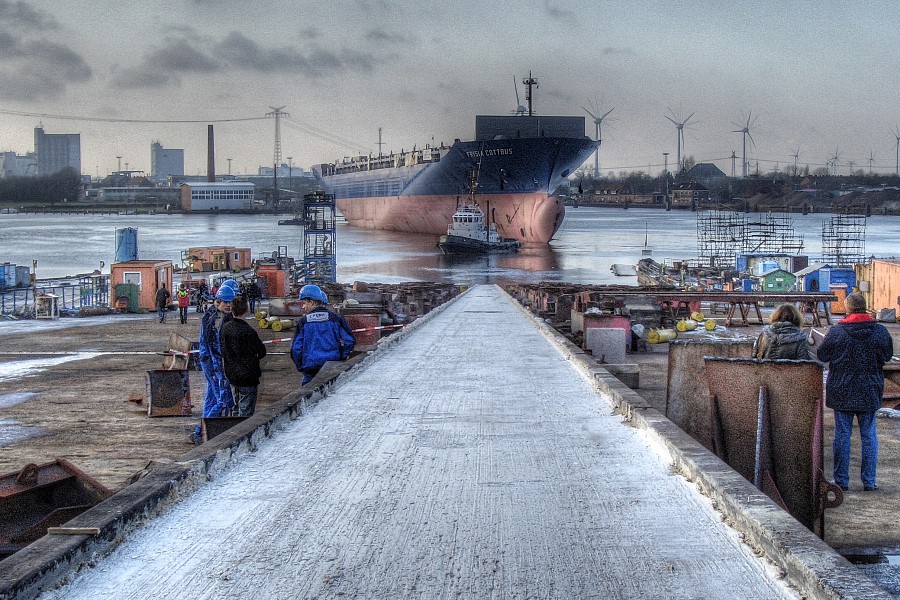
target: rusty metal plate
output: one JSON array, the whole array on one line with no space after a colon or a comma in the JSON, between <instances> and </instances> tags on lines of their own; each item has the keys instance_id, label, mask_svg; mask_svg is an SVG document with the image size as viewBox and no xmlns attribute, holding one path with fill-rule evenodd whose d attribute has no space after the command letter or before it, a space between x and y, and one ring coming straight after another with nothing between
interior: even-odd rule
<instances>
[{"instance_id":1,"label":"rusty metal plate","mask_svg":"<svg viewBox=\"0 0 900 600\"><path fill-rule=\"evenodd\" d=\"M153 370L146 373L146 382L148 406L148 416L152 417L173 416L191 416L192 410L189 377L189 370Z\"/></svg>"},{"instance_id":2,"label":"rusty metal plate","mask_svg":"<svg viewBox=\"0 0 900 600\"><path fill-rule=\"evenodd\" d=\"M206 417L201 420L201 439L205 442L223 433L238 424L250 417L243 416L232 416L230 417Z\"/></svg>"},{"instance_id":3,"label":"rusty metal plate","mask_svg":"<svg viewBox=\"0 0 900 600\"><path fill-rule=\"evenodd\" d=\"M720 339L674 340L669 344L668 361L668 384L666 402L666 417L711 451L714 450L710 426L709 403L709 391L703 357L707 356L716 357L750 357L752 353L753 339Z\"/></svg>"},{"instance_id":4,"label":"rusty metal plate","mask_svg":"<svg viewBox=\"0 0 900 600\"><path fill-rule=\"evenodd\" d=\"M824 499L823 490L828 491L823 471L823 374L821 365L812 361L768 360L733 358L705 358L705 369L709 387L710 423L716 453L732 467L751 482L757 479L759 487L802 523L822 537L825 505L835 506L835 502Z\"/></svg>"}]
</instances>

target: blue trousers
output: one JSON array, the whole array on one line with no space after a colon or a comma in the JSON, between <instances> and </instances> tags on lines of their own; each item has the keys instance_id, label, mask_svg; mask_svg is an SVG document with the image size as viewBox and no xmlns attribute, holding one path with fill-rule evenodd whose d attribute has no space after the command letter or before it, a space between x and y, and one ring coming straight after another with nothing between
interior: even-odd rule
<instances>
[{"instance_id":1,"label":"blue trousers","mask_svg":"<svg viewBox=\"0 0 900 600\"><path fill-rule=\"evenodd\" d=\"M232 411L232 416L251 416L254 414L258 395L258 386L236 386L232 385L231 389L234 400L234 407Z\"/></svg>"},{"instance_id":2,"label":"blue trousers","mask_svg":"<svg viewBox=\"0 0 900 600\"><path fill-rule=\"evenodd\" d=\"M206 393L204 397L203 410L202 417L213 417L220 416L219 407L221 392L218 377L215 370L213 361L209 359L201 359L200 364L207 381ZM195 433L200 434L202 425L198 424L195 429Z\"/></svg>"},{"instance_id":3,"label":"blue trousers","mask_svg":"<svg viewBox=\"0 0 900 600\"><path fill-rule=\"evenodd\" d=\"M861 442L861 479L864 486L876 486L876 472L878 453L878 444L875 412L857 412L834 410L835 426L835 434L833 444L834 462L833 469L834 481L840 486L849 487L849 468L851 444L854 416L857 420L859 425Z\"/></svg>"}]
</instances>

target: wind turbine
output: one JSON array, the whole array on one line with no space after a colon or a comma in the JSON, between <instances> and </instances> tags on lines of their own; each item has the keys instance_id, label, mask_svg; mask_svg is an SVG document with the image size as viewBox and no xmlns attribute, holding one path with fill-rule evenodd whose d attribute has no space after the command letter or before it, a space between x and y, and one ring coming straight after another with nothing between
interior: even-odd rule
<instances>
[{"instance_id":1,"label":"wind turbine","mask_svg":"<svg viewBox=\"0 0 900 600\"><path fill-rule=\"evenodd\" d=\"M598 146L595 155L595 159L594 178L597 179L600 177L600 163L599 159L600 151L600 144L602 143L601 128L602 121L615 109L613 107L598 117L591 111L584 107L581 107L594 119L595 129L595 135ZM595 112L600 113L592 104L591 107L595 109Z\"/></svg>"},{"instance_id":2,"label":"wind turbine","mask_svg":"<svg viewBox=\"0 0 900 600\"><path fill-rule=\"evenodd\" d=\"M869 165L869 173L871 176L873 169L873 165L875 158L875 154L873 153L875 152L870 149L870 155L868 159Z\"/></svg>"},{"instance_id":3,"label":"wind turbine","mask_svg":"<svg viewBox=\"0 0 900 600\"><path fill-rule=\"evenodd\" d=\"M830 159L832 166L832 171L831 175L836 177L837 173L837 167L839 159L839 148L836 148L835 154Z\"/></svg>"},{"instance_id":4,"label":"wind turbine","mask_svg":"<svg viewBox=\"0 0 900 600\"><path fill-rule=\"evenodd\" d=\"M679 173L683 170L683 164L681 156L682 152L682 147L684 143L684 138L683 129L685 125L690 119L694 115L693 111L688 117L680 121L677 121L667 115L663 115L676 126L677 151L676 166L676 172ZM673 115L677 117L674 112L670 109Z\"/></svg>"},{"instance_id":5,"label":"wind turbine","mask_svg":"<svg viewBox=\"0 0 900 600\"><path fill-rule=\"evenodd\" d=\"M895 126L894 130L892 130L897 142L897 150L896 169L895 174L900 175L900 126Z\"/></svg>"},{"instance_id":6,"label":"wind turbine","mask_svg":"<svg viewBox=\"0 0 900 600\"><path fill-rule=\"evenodd\" d=\"M793 174L796 178L798 171L798 164L800 152L800 149L798 148L795 153L791 155L794 159L794 170Z\"/></svg>"},{"instance_id":7,"label":"wind turbine","mask_svg":"<svg viewBox=\"0 0 900 600\"><path fill-rule=\"evenodd\" d=\"M752 144L755 146L755 142L750 133L751 124L755 124L755 118L751 122L752 111L749 111L746 123L743 127L736 123L732 124L741 128L733 131L743 134L742 178L746 178L748 175L747 150L747 138L749 137Z\"/></svg>"}]
</instances>

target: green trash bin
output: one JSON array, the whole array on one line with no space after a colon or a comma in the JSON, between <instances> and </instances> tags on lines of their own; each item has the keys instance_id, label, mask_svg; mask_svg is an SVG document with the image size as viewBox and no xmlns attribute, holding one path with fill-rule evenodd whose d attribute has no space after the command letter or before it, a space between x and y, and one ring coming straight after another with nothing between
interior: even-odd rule
<instances>
[{"instance_id":1,"label":"green trash bin","mask_svg":"<svg viewBox=\"0 0 900 600\"><path fill-rule=\"evenodd\" d=\"M116 284L115 289L115 295L114 306L118 309L131 313L138 312L139 306L139 287L135 284L129 283L127 284Z\"/></svg>"}]
</instances>

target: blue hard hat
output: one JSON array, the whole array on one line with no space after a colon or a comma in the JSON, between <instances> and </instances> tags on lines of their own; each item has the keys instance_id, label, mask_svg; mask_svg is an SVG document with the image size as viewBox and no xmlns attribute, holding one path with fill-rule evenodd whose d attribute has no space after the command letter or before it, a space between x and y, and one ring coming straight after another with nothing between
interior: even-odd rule
<instances>
[{"instance_id":1,"label":"blue hard hat","mask_svg":"<svg viewBox=\"0 0 900 600\"><path fill-rule=\"evenodd\" d=\"M234 289L230 286L223 284L218 291L216 295L216 299L221 301L230 302L234 300L236 293Z\"/></svg>"},{"instance_id":2,"label":"blue hard hat","mask_svg":"<svg viewBox=\"0 0 900 600\"><path fill-rule=\"evenodd\" d=\"M325 303L327 303L327 296L317 285L306 285L301 288L299 295L299 299L309 299Z\"/></svg>"}]
</instances>

